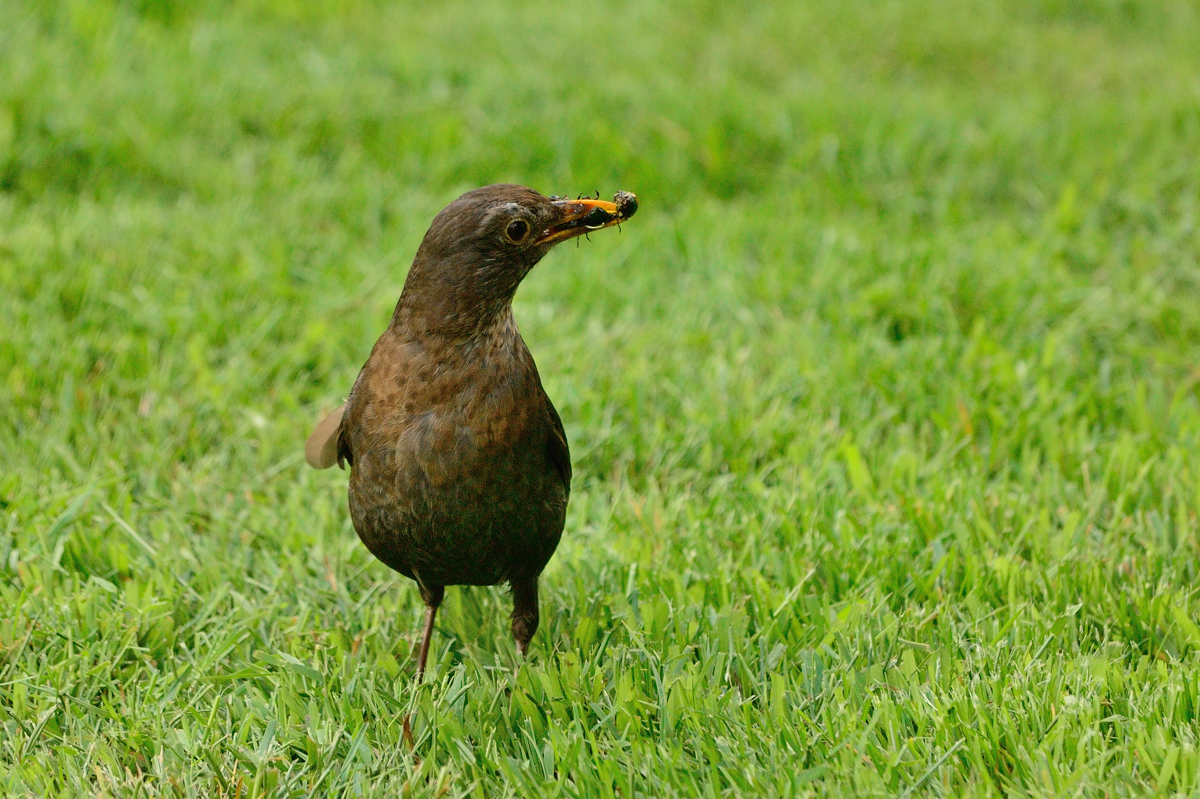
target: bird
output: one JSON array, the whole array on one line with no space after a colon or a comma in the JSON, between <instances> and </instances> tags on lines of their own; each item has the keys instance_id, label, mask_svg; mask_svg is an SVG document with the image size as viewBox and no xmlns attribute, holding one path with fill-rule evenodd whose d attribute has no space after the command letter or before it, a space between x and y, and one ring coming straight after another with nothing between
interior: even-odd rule
<instances>
[{"instance_id":1,"label":"bird","mask_svg":"<svg viewBox=\"0 0 1200 799\"><path fill-rule=\"evenodd\" d=\"M564 531L572 472L568 442L560 416L545 391L537 368L513 318L512 301L521 281L556 244L627 220L637 211L637 197L620 191L613 200L545 196L523 185L496 184L465 192L436 215L417 250L389 324L378 339L344 403L319 421L305 445L306 462L316 469L349 466L348 505L353 526L365 547L388 567L415 581L426 610L417 666L418 683L423 677L437 612L447 585L510 585L512 598L511 630L519 655L524 658L539 624L538 582Z\"/></svg>"}]
</instances>

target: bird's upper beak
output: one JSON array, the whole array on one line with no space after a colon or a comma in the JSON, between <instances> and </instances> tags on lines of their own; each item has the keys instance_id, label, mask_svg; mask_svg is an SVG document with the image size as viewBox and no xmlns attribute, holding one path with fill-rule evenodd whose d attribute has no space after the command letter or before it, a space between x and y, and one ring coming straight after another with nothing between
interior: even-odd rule
<instances>
[{"instance_id":1,"label":"bird's upper beak","mask_svg":"<svg viewBox=\"0 0 1200 799\"><path fill-rule=\"evenodd\" d=\"M628 192L618 192L613 202L583 198L574 200L553 198L555 207L560 211L560 217L542 232L536 243L543 245L552 245L591 231L613 226L630 218L637 211L637 201L635 196Z\"/></svg>"}]
</instances>

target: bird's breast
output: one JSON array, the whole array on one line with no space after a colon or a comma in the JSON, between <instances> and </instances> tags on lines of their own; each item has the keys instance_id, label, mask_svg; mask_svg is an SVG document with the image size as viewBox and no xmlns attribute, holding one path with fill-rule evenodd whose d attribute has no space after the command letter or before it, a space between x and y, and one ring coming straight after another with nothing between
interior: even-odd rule
<instances>
[{"instance_id":1,"label":"bird's breast","mask_svg":"<svg viewBox=\"0 0 1200 799\"><path fill-rule=\"evenodd\" d=\"M479 481L489 473L504 472L508 463L520 461L533 433L531 408L506 400L502 395L471 392L475 396L457 396L450 402L430 407L397 426L397 433L391 448L390 461L398 476L422 477L429 489L437 490L449 482L462 480L466 476Z\"/></svg>"},{"instance_id":2,"label":"bird's breast","mask_svg":"<svg viewBox=\"0 0 1200 799\"><path fill-rule=\"evenodd\" d=\"M448 357L411 359L404 370L376 370L356 388L350 431L355 458L355 467L374 480L423 483L428 490L468 476L481 480L486 473L504 472L506 464L521 465L529 448L539 449L538 430L545 416L544 397L532 359L491 348L468 360Z\"/></svg>"},{"instance_id":3,"label":"bird's breast","mask_svg":"<svg viewBox=\"0 0 1200 799\"><path fill-rule=\"evenodd\" d=\"M549 417L536 371L492 369L476 376L426 393L416 412L399 413L368 430L355 428L355 459L350 482L350 509L356 530L371 552L404 575L415 569L431 581L447 584L490 584L506 578L520 567L539 571L554 550L563 527L567 495L562 478L548 458ZM366 396L354 400L371 404Z\"/></svg>"}]
</instances>

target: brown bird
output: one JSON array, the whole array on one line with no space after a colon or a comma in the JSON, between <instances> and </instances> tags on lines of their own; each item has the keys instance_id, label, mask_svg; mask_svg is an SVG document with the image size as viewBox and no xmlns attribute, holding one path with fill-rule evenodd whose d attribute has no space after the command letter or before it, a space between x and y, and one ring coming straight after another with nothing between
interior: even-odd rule
<instances>
[{"instance_id":1,"label":"brown bird","mask_svg":"<svg viewBox=\"0 0 1200 799\"><path fill-rule=\"evenodd\" d=\"M389 326L376 343L344 405L322 419L306 443L306 461L317 469L350 464L349 505L353 525L366 547L387 566L416 581L427 610L417 669L419 680L425 669L435 616L446 586L510 583L513 599L511 629L519 652L524 655L539 623L538 581L563 532L571 478L569 450L561 419L545 392L536 367L513 318L511 303L520 282L556 243L627 220L638 209L635 196L621 191L611 203L594 199L560 200L517 185L492 185L463 194L435 217L417 252Z\"/></svg>"}]
</instances>

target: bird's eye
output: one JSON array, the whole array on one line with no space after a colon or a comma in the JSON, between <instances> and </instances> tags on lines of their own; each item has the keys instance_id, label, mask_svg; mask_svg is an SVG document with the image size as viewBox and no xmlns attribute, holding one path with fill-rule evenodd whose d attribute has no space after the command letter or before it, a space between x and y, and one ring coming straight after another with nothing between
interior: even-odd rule
<instances>
[{"instance_id":1,"label":"bird's eye","mask_svg":"<svg viewBox=\"0 0 1200 799\"><path fill-rule=\"evenodd\" d=\"M529 231L529 224L523 220L515 220L509 224L506 230L506 235L513 243L520 243L526 237Z\"/></svg>"}]
</instances>

